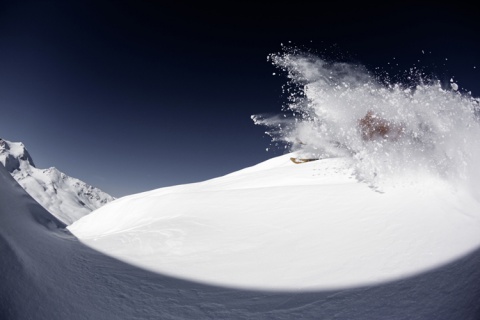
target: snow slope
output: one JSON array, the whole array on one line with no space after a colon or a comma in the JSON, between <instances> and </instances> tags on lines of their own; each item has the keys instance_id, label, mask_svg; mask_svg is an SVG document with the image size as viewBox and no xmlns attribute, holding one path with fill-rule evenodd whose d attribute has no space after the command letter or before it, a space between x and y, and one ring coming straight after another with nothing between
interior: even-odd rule
<instances>
[{"instance_id":1,"label":"snow slope","mask_svg":"<svg viewBox=\"0 0 480 320\"><path fill-rule=\"evenodd\" d=\"M55 216L66 224L70 224L92 211L115 199L106 193L97 188L93 187L78 179L70 177L53 167L46 169L40 169L36 168L30 155L23 144L0 139L0 161L5 167L19 183L30 195Z\"/></svg>"},{"instance_id":2,"label":"snow slope","mask_svg":"<svg viewBox=\"0 0 480 320\"><path fill-rule=\"evenodd\" d=\"M109 257L84 246L66 231L63 224L32 199L4 168L0 166L0 296L0 319L76 320L93 319L244 319L252 320L269 319L324 319L347 320L355 319L382 320L386 319L407 320L449 320L453 319L476 320L480 315L480 249L463 258L437 269L398 281L341 290L320 290L307 292L289 291L244 290L219 286L205 285L143 270ZM234 191L234 178L245 187L248 183L241 179L255 173L256 169L204 183L213 190L226 187L221 181L230 183L230 190ZM203 184L162 190L166 193L176 190L200 188ZM461 215L450 216L452 224L463 219ZM290 267L294 268L297 262L307 263L307 259L303 261L290 261ZM283 163L287 169L289 164L280 159L272 160ZM421 232L427 236L433 227ZM300 176L297 183L310 178ZM358 267L362 269L362 261L358 261ZM298 242L299 250L305 244ZM164 265L169 261L166 254ZM301 225L307 221L298 220ZM324 264L331 263L325 258ZM459 239L451 238L451 243ZM146 197L148 193L137 197Z\"/></svg>"},{"instance_id":3,"label":"snow slope","mask_svg":"<svg viewBox=\"0 0 480 320\"><path fill-rule=\"evenodd\" d=\"M288 160L291 155L285 155L226 176L199 183L159 189L118 199L75 222L67 228L84 243L99 251L140 267L172 276L205 283L238 288L305 291L335 289L377 284L400 279L434 269L460 258L480 247L480 203L466 190L454 187L437 177L428 174L416 180L399 182L380 192L355 178L348 159L333 158L297 165Z\"/></svg>"}]
</instances>

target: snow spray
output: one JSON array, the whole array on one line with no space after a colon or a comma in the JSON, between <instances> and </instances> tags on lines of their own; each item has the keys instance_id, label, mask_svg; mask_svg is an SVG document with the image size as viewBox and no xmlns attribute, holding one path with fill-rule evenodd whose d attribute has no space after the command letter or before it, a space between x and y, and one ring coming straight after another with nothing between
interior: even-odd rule
<instances>
[{"instance_id":1,"label":"snow spray","mask_svg":"<svg viewBox=\"0 0 480 320\"><path fill-rule=\"evenodd\" d=\"M273 117L260 115L251 116L255 123L266 126L273 142L295 152L302 158L351 157L358 178L373 185L380 186L386 181L396 177L417 179L425 173L438 175L443 178L465 181L478 175L475 167L480 163L480 147L479 100L461 91L453 80L447 85L442 85L440 81L426 77L417 70L411 70L408 84L385 80L373 75L362 65L327 61L314 55L293 50L282 53L273 54L268 57L273 64L285 72L289 80L284 89L288 97L282 113Z\"/></svg>"}]
</instances>

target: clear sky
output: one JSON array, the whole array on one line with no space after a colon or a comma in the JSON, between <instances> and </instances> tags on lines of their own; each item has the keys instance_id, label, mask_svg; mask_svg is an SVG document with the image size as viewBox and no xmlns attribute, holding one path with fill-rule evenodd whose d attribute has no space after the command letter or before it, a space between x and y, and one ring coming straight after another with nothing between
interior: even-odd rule
<instances>
[{"instance_id":1,"label":"clear sky","mask_svg":"<svg viewBox=\"0 0 480 320\"><path fill-rule=\"evenodd\" d=\"M399 6L359 4L352 6L339 1L327 6L278 1L269 5L226 2L222 5L203 3L192 4L157 1L28 1L2 1L0 5L0 137L25 143L39 168L54 166L71 176L81 179L115 196L120 196L170 185L199 181L221 175L252 165L282 152L265 152L270 142L263 129L255 126L250 118L251 114L279 112L285 99L280 90L286 79L272 74L277 71L266 59L267 55L279 51L281 43L296 45L322 53L328 58L364 64L371 70L380 67L394 73L420 63L437 72L440 79L446 82L453 76L460 85L479 96L480 46L480 21L476 9L454 2L444 5L403 4Z\"/></svg>"}]
</instances>

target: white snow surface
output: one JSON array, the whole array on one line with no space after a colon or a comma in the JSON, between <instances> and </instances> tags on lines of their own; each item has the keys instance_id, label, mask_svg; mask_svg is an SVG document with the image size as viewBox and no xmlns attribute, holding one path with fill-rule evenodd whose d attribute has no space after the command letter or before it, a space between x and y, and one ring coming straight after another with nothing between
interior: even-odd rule
<instances>
[{"instance_id":1,"label":"white snow surface","mask_svg":"<svg viewBox=\"0 0 480 320\"><path fill-rule=\"evenodd\" d=\"M249 289L301 291L330 290L378 284L401 279L439 268L470 253L480 247L480 202L465 189L453 186L440 178L428 174L411 181L406 179L379 191L356 178L349 159L332 158L301 164L292 164L289 154L272 159L252 167L218 178L203 182L159 189L121 198L102 207L72 224L67 228L85 244L103 253L148 270L183 279L221 286Z\"/></svg>"},{"instance_id":2,"label":"white snow surface","mask_svg":"<svg viewBox=\"0 0 480 320\"><path fill-rule=\"evenodd\" d=\"M66 224L70 224L107 203L114 200L113 197L99 189L91 186L80 180L69 176L52 167L47 169L42 169L36 168L31 157L23 144L19 142L11 142L0 138L0 161L23 188L38 202L56 217Z\"/></svg>"},{"instance_id":3,"label":"white snow surface","mask_svg":"<svg viewBox=\"0 0 480 320\"><path fill-rule=\"evenodd\" d=\"M58 220L31 198L4 168L0 167L0 319L76 320L99 319L173 319L177 320L226 319L258 320L271 319L404 320L477 320L480 313L480 250L435 269L396 281L352 288L309 291L248 290L231 287L208 285L156 273L124 263L84 245L64 229L65 225ZM255 213L271 218L278 207L290 203L288 213L297 215L289 230L305 230L306 235L298 234L296 243L287 242L295 237L286 234L284 257L293 257L291 249L306 253L305 246L314 249L300 260L290 260L278 280L293 275L289 268L301 270L300 264L317 264L323 248L329 248L329 254L323 256L323 265L328 266L345 253L347 241L353 253L351 264L356 263L360 272L368 267L370 250L354 242L359 240L354 231L350 242L346 239L337 244L334 230L326 230L327 226L318 228L318 221L311 220L312 228L320 231L312 235L307 226L308 222L295 203L306 198L294 192L269 210ZM410 242L412 246L430 244L434 255L445 241L435 245L432 240L438 226L449 232L444 235L449 244L445 249L451 253L455 246L459 251L450 256L462 255L475 241L469 242L469 226L464 236L458 228L466 226L465 219L476 225L474 215L468 218L474 205L466 201L457 207L443 208L435 218L443 222L427 221L431 217L429 213L423 218L412 218L412 214L406 215L401 228L387 223L383 232L392 236L376 236L389 239L382 254L393 257L406 255L397 251L401 247L412 253L418 252L407 245L396 244L395 240ZM260 166L226 177L195 185L163 189L165 195L176 190L178 197L189 188L192 195L203 188L204 203L211 201L212 207L224 200L214 197L243 190L255 195L255 190L248 188L248 175L265 174L266 170L277 171L278 167L269 169L269 162ZM259 224L258 219L251 222L254 231L245 228L243 240L247 246L253 244L252 253L257 261L243 261L244 270L237 276L245 278L248 272L259 273L251 266L268 267L258 247L275 248L270 241L279 240L277 231ZM343 172L332 159L321 164L331 168L330 174L317 170L317 177L326 181L325 188L316 190L327 193L314 195L320 203L336 191L326 192L343 184L348 185L348 175L336 177L335 171ZM286 181L279 179L276 184L285 186L285 182L291 182L293 170L298 170L297 186L307 187L306 181L312 179L300 173L308 167L314 169L313 163L294 167L281 158L271 161L284 166ZM224 236L225 259L236 258L226 249L229 244L246 259L245 249L231 241L239 235L234 233L231 238ZM160 263L166 266L171 260L168 255L178 255L183 243L171 241ZM133 238L123 229L124 239L152 244L154 229L149 234L144 226L144 236L137 232L138 239ZM164 214L164 239L176 231L167 229L176 222ZM217 276L230 273L229 264L239 262L237 258L232 261L217 261L222 268ZM400 229L413 228L410 239L401 239L393 234ZM255 228L263 228L265 237L255 236L263 242L254 243L248 236L255 235ZM340 214L339 224L332 227L349 238ZM212 233L217 239L220 230L204 229L200 225L197 233ZM358 214L371 211L371 204L363 202ZM273 220L278 225L289 219L284 213ZM347 190L339 205L345 207L351 193ZM188 223L182 224L178 222L177 230L193 230ZM395 259L386 268L391 270L403 265ZM268 190L282 187L267 187L272 183L264 179L262 190ZM159 190L136 196L139 200L155 194ZM372 224L374 230L376 215L372 213L371 220L360 225ZM359 259L362 254L353 252L355 248L365 250L365 259ZM230 225L240 221L240 228L248 225L238 217ZM204 246L208 235L203 235L200 239L199 246ZM205 255L213 257L211 253L197 250L197 256ZM159 248L166 249L164 242L157 237ZM119 213L119 218L126 224L129 218ZM325 244L315 240L316 236L323 237ZM138 217L133 202L130 211ZM105 217L111 229L115 222ZM409 261L419 261L423 258L408 257ZM272 272L278 275L278 266L273 266ZM271 257L277 259L280 254L277 250ZM253 217L251 213L245 212L245 219ZM423 228L414 225L421 219ZM222 243L209 246L221 249ZM319 206L317 212L328 214ZM438 202L447 203L444 199L434 198ZM239 207L246 208L246 203L239 203ZM153 225L158 230L162 229L158 223ZM122 245L112 243L112 249ZM332 277L343 273L334 271ZM209 267L205 262L199 268ZM382 244L372 243L373 248ZM195 260L190 253L190 262ZM225 232L233 230L231 225ZM132 248L126 240L126 247ZM191 213L197 212L193 206Z\"/></svg>"}]
</instances>

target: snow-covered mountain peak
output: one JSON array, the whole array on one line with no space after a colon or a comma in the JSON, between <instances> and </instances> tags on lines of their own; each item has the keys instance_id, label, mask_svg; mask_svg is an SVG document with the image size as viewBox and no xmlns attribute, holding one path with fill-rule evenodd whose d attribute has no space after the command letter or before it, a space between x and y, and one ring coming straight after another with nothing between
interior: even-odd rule
<instances>
[{"instance_id":1,"label":"snow-covered mountain peak","mask_svg":"<svg viewBox=\"0 0 480 320\"><path fill-rule=\"evenodd\" d=\"M14 172L15 170L19 170L24 169L31 166L35 167L33 160L28 152L25 147L23 143L19 142L11 142L0 138L0 161L10 173Z\"/></svg>"},{"instance_id":2,"label":"snow-covered mountain peak","mask_svg":"<svg viewBox=\"0 0 480 320\"><path fill-rule=\"evenodd\" d=\"M90 185L78 179L70 177L56 168L40 169L35 167L33 160L22 142L11 142L0 138L0 161L21 186L38 202L56 217L66 224L70 224L94 210L115 199L101 190Z\"/></svg>"}]
</instances>

